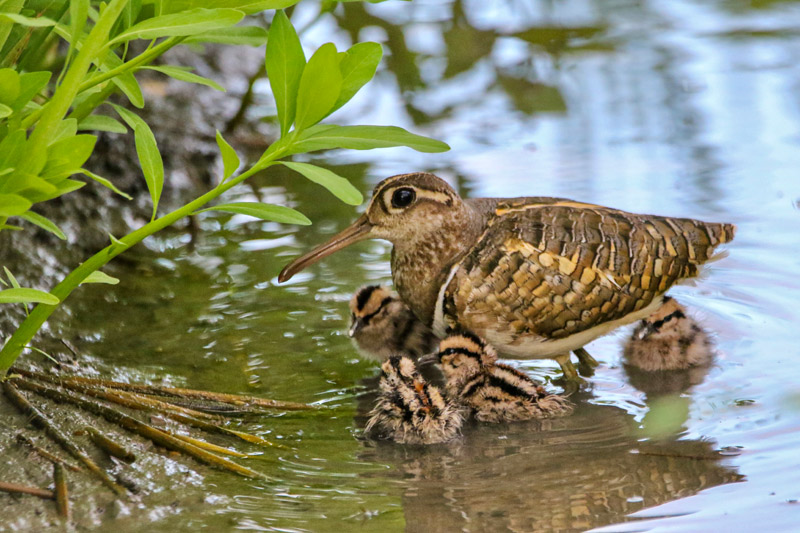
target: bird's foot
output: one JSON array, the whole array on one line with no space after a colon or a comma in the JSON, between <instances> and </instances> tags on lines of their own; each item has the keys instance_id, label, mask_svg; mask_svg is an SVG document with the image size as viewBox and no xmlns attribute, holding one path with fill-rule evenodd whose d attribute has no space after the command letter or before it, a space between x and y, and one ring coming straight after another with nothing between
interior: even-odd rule
<instances>
[{"instance_id":1,"label":"bird's foot","mask_svg":"<svg viewBox=\"0 0 800 533\"><path fill-rule=\"evenodd\" d=\"M565 354L555 358L561 367L564 376L553 381L562 386L567 394L571 394L578 391L581 386L588 383L581 377L578 374L575 367L570 360L570 354Z\"/></svg>"},{"instance_id":2,"label":"bird's foot","mask_svg":"<svg viewBox=\"0 0 800 533\"><path fill-rule=\"evenodd\" d=\"M579 361L578 370L581 376L590 377L594 375L594 368L599 367L599 362L595 359L583 348L579 348L573 351L573 352L577 357Z\"/></svg>"}]
</instances>

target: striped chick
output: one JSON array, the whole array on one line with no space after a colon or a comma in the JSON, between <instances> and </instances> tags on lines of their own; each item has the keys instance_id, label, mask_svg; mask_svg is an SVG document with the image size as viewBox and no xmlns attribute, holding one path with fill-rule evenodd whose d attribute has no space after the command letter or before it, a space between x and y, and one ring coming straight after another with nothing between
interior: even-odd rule
<instances>
[{"instance_id":1,"label":"striped chick","mask_svg":"<svg viewBox=\"0 0 800 533\"><path fill-rule=\"evenodd\" d=\"M440 343L438 356L446 381L446 390L448 397L468 407L478 421L495 423L534 419L551 418L570 414L573 408L572 404L561 396L548 393L524 373L510 366L498 363L496 351L482 339L471 333L462 333L449 336Z\"/></svg>"},{"instance_id":2,"label":"striped chick","mask_svg":"<svg viewBox=\"0 0 800 533\"><path fill-rule=\"evenodd\" d=\"M430 329L417 319L405 303L383 286L369 285L360 288L352 297L349 305L351 312L351 325L348 332L362 355L383 362L393 355L400 355L416 359L420 356L434 351L438 340Z\"/></svg>"},{"instance_id":3,"label":"striped chick","mask_svg":"<svg viewBox=\"0 0 800 533\"><path fill-rule=\"evenodd\" d=\"M413 361L409 357L392 356L383 363L379 386L380 392L377 404L370 413L370 417L364 432L372 438L393 440L403 444L432 444L450 441L459 435L463 420L460 409L444 398L437 387L427 383L417 370Z\"/></svg>"}]
</instances>

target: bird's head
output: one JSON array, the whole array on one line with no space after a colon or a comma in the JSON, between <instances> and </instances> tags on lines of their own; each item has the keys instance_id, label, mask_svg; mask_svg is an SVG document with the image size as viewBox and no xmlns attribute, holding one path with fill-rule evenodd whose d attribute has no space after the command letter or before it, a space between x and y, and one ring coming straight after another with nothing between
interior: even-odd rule
<instances>
[{"instance_id":1,"label":"bird's head","mask_svg":"<svg viewBox=\"0 0 800 533\"><path fill-rule=\"evenodd\" d=\"M459 196L445 181L430 173L411 173L389 177L377 184L366 210L355 222L328 241L287 265L279 275L279 281L284 282L300 271L323 258L356 242L371 238L384 239L396 244L409 245L429 239L431 235L440 232L444 224L461 224L459 215L466 207Z\"/></svg>"}]
</instances>

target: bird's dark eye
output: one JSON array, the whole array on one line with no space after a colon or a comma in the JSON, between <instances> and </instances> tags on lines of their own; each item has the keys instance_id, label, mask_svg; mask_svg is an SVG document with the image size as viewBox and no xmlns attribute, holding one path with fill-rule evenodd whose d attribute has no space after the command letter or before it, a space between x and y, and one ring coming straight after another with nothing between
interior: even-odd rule
<instances>
[{"instance_id":1,"label":"bird's dark eye","mask_svg":"<svg viewBox=\"0 0 800 533\"><path fill-rule=\"evenodd\" d=\"M416 194L414 190L410 188L399 188L392 194L392 198L391 202L393 208L404 208L409 206L416 198Z\"/></svg>"}]
</instances>

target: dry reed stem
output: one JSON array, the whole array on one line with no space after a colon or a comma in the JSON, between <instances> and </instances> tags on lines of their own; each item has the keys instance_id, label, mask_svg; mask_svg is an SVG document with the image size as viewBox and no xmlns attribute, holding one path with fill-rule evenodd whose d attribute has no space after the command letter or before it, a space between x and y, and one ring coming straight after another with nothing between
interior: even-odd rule
<instances>
[{"instance_id":1,"label":"dry reed stem","mask_svg":"<svg viewBox=\"0 0 800 533\"><path fill-rule=\"evenodd\" d=\"M53 466L54 470L53 471L55 490L55 496L57 508L59 515L67 520L71 520L71 514L69 500L69 494L67 486L66 475L65 471L62 465L56 462Z\"/></svg>"},{"instance_id":2,"label":"dry reed stem","mask_svg":"<svg viewBox=\"0 0 800 533\"><path fill-rule=\"evenodd\" d=\"M51 491L34 487L25 486L14 483L0 482L0 491L15 494L22 494L31 495L46 499L55 499L55 494Z\"/></svg>"},{"instance_id":3,"label":"dry reed stem","mask_svg":"<svg viewBox=\"0 0 800 533\"><path fill-rule=\"evenodd\" d=\"M86 427L84 429L94 444L99 448L109 455L117 458L127 463L133 463L136 459L136 455L125 447L116 442L93 427Z\"/></svg>"},{"instance_id":4,"label":"dry reed stem","mask_svg":"<svg viewBox=\"0 0 800 533\"><path fill-rule=\"evenodd\" d=\"M119 495L126 495L125 489L119 485L101 468L75 444L55 426L53 422L32 405L19 391L10 379L3 383L3 390L9 399L24 415L28 416L33 424L43 429L46 435L58 444L71 455L86 466L92 472L107 486ZM22 379L13 379L14 382L23 385Z\"/></svg>"},{"instance_id":5,"label":"dry reed stem","mask_svg":"<svg viewBox=\"0 0 800 533\"><path fill-rule=\"evenodd\" d=\"M225 469L246 477L266 479L265 475L181 440L164 431L158 429L117 410L81 397L72 392L61 390L24 378L14 378L14 382L23 388L59 402L70 403L92 413L105 418L109 421L150 440L159 445L188 455L202 462Z\"/></svg>"},{"instance_id":6,"label":"dry reed stem","mask_svg":"<svg viewBox=\"0 0 800 533\"><path fill-rule=\"evenodd\" d=\"M78 466L71 464L54 454L37 445L32 439L21 433L17 433L16 437L18 441L31 448L32 450L43 458L55 464L61 464L65 467L74 472L81 472L83 469Z\"/></svg>"},{"instance_id":7,"label":"dry reed stem","mask_svg":"<svg viewBox=\"0 0 800 533\"><path fill-rule=\"evenodd\" d=\"M244 407L261 407L269 409L300 410L317 409L311 405L293 402L287 402L250 396L214 392L182 388L135 384L75 376L58 378L60 383L67 384L85 385L97 387L106 387L145 394L163 396L172 396L182 398L195 398L231 404ZM48 376L42 373L13 367L10 372L41 379Z\"/></svg>"}]
</instances>

